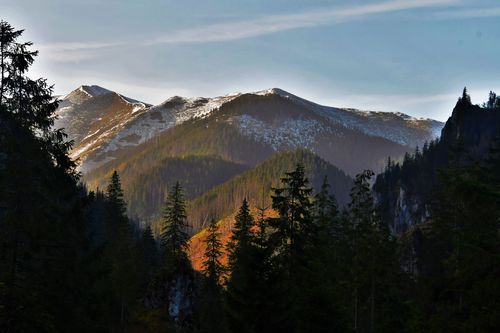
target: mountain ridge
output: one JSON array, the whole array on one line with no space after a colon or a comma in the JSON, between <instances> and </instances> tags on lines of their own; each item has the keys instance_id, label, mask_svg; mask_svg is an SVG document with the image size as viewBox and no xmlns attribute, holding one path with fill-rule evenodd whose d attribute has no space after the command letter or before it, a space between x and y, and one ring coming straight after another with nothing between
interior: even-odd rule
<instances>
[{"instance_id":1,"label":"mountain ridge","mask_svg":"<svg viewBox=\"0 0 500 333\"><path fill-rule=\"evenodd\" d=\"M61 98L61 104L57 113L59 118L56 122L56 127L66 127L75 144L72 157L81 161L80 168L84 173L115 158L119 151L141 144L161 133L188 120L208 117L228 103L251 96L255 98L277 97L288 101L290 105L298 106L306 113L320 115L331 126L337 125L376 137L382 137L401 145L412 147L436 136L436 132L441 129L442 123L433 120L416 118L402 113L390 113L338 108L320 105L292 94L279 88L272 88L255 92L230 94L211 98L201 97L190 98L173 96L156 105L147 104L95 85L80 87ZM104 131L96 128L92 131L88 129L73 129L74 125L64 121L65 117L76 118L87 124L99 123L100 118L114 118L117 114L120 119L113 121L113 126ZM102 111L99 117L92 112L87 117L85 109L97 109L96 105L101 105L111 96L115 96L115 106L109 106L107 113ZM75 135L74 131L83 133Z\"/></svg>"}]
</instances>

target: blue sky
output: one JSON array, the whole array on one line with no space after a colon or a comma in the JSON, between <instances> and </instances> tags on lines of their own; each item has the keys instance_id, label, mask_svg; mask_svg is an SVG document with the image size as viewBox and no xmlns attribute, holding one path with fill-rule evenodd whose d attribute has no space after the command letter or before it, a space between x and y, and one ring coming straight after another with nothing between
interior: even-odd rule
<instances>
[{"instance_id":1,"label":"blue sky","mask_svg":"<svg viewBox=\"0 0 500 333\"><path fill-rule=\"evenodd\" d=\"M486 99L489 90L500 91L500 0L494 0L271 0L135 0L0 0L0 17L17 27L26 29L25 37L34 42L41 53L31 74L46 77L55 85L56 94L64 94L83 84L97 84L148 103L158 103L173 95L194 96L211 96L277 87L322 104L373 110L401 111L412 115L446 120L463 86L468 85L474 102L479 103Z\"/></svg>"}]
</instances>

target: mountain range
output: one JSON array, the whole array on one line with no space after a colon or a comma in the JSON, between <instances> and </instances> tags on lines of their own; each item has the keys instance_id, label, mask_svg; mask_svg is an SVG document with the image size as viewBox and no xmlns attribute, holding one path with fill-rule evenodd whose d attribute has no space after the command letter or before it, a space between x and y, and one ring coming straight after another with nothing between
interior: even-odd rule
<instances>
[{"instance_id":1,"label":"mountain range","mask_svg":"<svg viewBox=\"0 0 500 333\"><path fill-rule=\"evenodd\" d=\"M388 156L397 161L406 153L439 136L444 123L429 119L415 118L402 113L380 112L322 106L277 88L248 93L239 93L210 98L187 98L174 96L157 105L141 102L101 87L93 85L79 87L67 95L61 97L55 127L64 128L74 144L71 156L79 161L79 167L85 181L91 189L104 188L112 171L116 170L121 174L129 208L129 214L141 220L153 219L158 216L167 190L177 180L185 188L187 199L196 202L224 202L213 190L217 186L221 186L246 172L264 166L269 170L279 159L281 167L274 168L284 173L283 166L291 167L303 157L311 161L309 171L312 176L317 169L330 170L328 174L340 183L332 186L342 204L347 197L350 178L367 167L380 172ZM213 217L222 218L226 214L219 210L207 209ZM299 153L273 158L278 153L294 151ZM241 189L239 193L255 193L256 184L253 190ZM274 183L261 184L265 192ZM198 226L199 221L191 221Z\"/></svg>"}]
</instances>

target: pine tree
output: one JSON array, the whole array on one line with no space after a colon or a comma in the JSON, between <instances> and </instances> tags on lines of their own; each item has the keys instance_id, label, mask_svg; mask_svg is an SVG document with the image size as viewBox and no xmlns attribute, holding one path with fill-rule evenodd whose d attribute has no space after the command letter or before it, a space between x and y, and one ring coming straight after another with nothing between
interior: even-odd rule
<instances>
[{"instance_id":1,"label":"pine tree","mask_svg":"<svg viewBox=\"0 0 500 333\"><path fill-rule=\"evenodd\" d=\"M373 277L373 273L374 263L373 263L369 237L374 226L374 211L373 200L370 189L369 182L374 173L368 170L356 176L353 188L351 192L351 201L348 207L351 226L351 231L350 240L353 258L351 264L352 290L353 329L357 330L363 327L363 325L367 326L366 321L362 322L363 312L368 311L362 308L362 304L366 304L364 295L362 291L370 284Z\"/></svg>"},{"instance_id":2,"label":"pine tree","mask_svg":"<svg viewBox=\"0 0 500 333\"><path fill-rule=\"evenodd\" d=\"M314 206L314 217L318 226L326 228L333 223L334 220L338 213L338 206L335 197L329 193L330 185L327 176L325 176L323 182L320 192L315 195Z\"/></svg>"},{"instance_id":3,"label":"pine tree","mask_svg":"<svg viewBox=\"0 0 500 333\"><path fill-rule=\"evenodd\" d=\"M341 315L339 298L336 293L339 276L339 272L337 268L336 257L341 255L337 251L337 246L342 231L339 224L338 215L338 210L335 197L330 194L328 180L325 176L321 189L315 196L313 211L313 221L315 228L311 236L311 243L304 251L308 261L302 277L302 290L299 294L299 302L302 306L298 314L299 318L298 324L300 332L321 332L346 331L345 320Z\"/></svg>"},{"instance_id":4,"label":"pine tree","mask_svg":"<svg viewBox=\"0 0 500 333\"><path fill-rule=\"evenodd\" d=\"M83 312L83 302L78 300L83 294L78 283L84 284L84 264L82 258L87 235L83 213L85 193L78 188L76 175L69 170L69 165L74 165L66 154L71 144L64 142L64 131L53 131L51 126L57 103L53 103L52 89L48 87L43 79L31 80L26 74L37 53L29 50L31 43L18 41L24 31L15 29L5 21L0 21L0 286L0 327L5 331L29 331L68 330L67 321L77 320L68 303L75 301L74 309Z\"/></svg>"},{"instance_id":5,"label":"pine tree","mask_svg":"<svg viewBox=\"0 0 500 333\"><path fill-rule=\"evenodd\" d=\"M227 303L229 320L230 326L232 331L254 332L256 317L259 312L257 308L263 304L256 304L256 296L259 297L257 269L259 263L255 260L259 260L254 243L254 235L252 229L255 223L253 217L251 216L247 200L245 198L235 218L235 222L230 241L228 245L229 261L229 265L228 269L230 274L227 284Z\"/></svg>"},{"instance_id":6,"label":"pine tree","mask_svg":"<svg viewBox=\"0 0 500 333\"><path fill-rule=\"evenodd\" d=\"M77 175L74 169L76 165L68 156L68 152L71 148L72 142L66 140L67 136L62 129L53 129L54 115L59 103L52 95L53 87L48 85L46 80L42 78L34 80L25 76L39 52L28 50L32 46L32 42L18 42L19 37L23 34L23 30L15 30L11 25L4 21L0 21L0 100L1 112L8 112L18 124L32 132L44 150L53 157L53 164L69 174L75 179Z\"/></svg>"},{"instance_id":7,"label":"pine tree","mask_svg":"<svg viewBox=\"0 0 500 333\"><path fill-rule=\"evenodd\" d=\"M492 91L490 91L488 101L486 105L486 108L490 109L494 109L497 98L496 94Z\"/></svg>"},{"instance_id":8,"label":"pine tree","mask_svg":"<svg viewBox=\"0 0 500 333\"><path fill-rule=\"evenodd\" d=\"M312 189L308 185L308 181L305 175L304 167L299 164L294 171L286 173L281 180L282 188L273 188L272 207L280 216L269 219L270 226L274 229L270 237L271 245L274 251L273 262L273 290L276 294L275 304L277 313L276 320L273 324L285 330L297 330L299 322L299 314L305 305L301 301L306 282L304 278L307 273L308 267L307 253L313 241L316 227L313 222L313 204L311 199Z\"/></svg>"},{"instance_id":9,"label":"pine tree","mask_svg":"<svg viewBox=\"0 0 500 333\"><path fill-rule=\"evenodd\" d=\"M0 26L0 326L3 332L82 332L123 331L136 306L141 294L141 278L135 273L141 270L138 257L138 247L129 223L118 174L112 177L108 193L88 194L74 169L75 164L67 155L72 143L67 141L64 131L52 129L57 102L45 79L32 80L26 75L38 52L29 50L33 44L18 42L23 33L1 20Z\"/></svg>"},{"instance_id":10,"label":"pine tree","mask_svg":"<svg viewBox=\"0 0 500 333\"><path fill-rule=\"evenodd\" d=\"M396 244L390 235L388 228L382 221L375 206L370 187L370 179L374 175L372 171L367 170L356 176L353 188L351 192L351 201L348 206L349 229L347 230L351 255L349 266L349 283L351 291L351 310L352 326L353 330L370 331L386 330L395 331L401 330L404 324L404 318L392 318L389 314L392 309L399 307L401 311L405 308L401 300L398 300L398 287L401 282L399 262L396 253Z\"/></svg>"},{"instance_id":11,"label":"pine tree","mask_svg":"<svg viewBox=\"0 0 500 333\"><path fill-rule=\"evenodd\" d=\"M252 239L253 237L251 229L253 228L254 224L253 218L250 213L248 202L245 198L237 215L236 216L232 234L230 241L228 245L229 271L235 271L237 265L239 260L241 259L242 253L248 252L251 245Z\"/></svg>"},{"instance_id":12,"label":"pine tree","mask_svg":"<svg viewBox=\"0 0 500 333\"><path fill-rule=\"evenodd\" d=\"M107 219L106 238L107 242L106 249L106 255L109 262L110 274L110 280L112 284L112 289L114 293L113 298L112 316L113 320L109 323L112 329L124 329L128 317L131 313L139 296L141 288L140 260L139 249L136 245L130 223L126 214L126 204L123 198L123 191L118 173L114 170L107 188L106 196L107 202Z\"/></svg>"},{"instance_id":13,"label":"pine tree","mask_svg":"<svg viewBox=\"0 0 500 333\"><path fill-rule=\"evenodd\" d=\"M460 100L464 105L470 105L472 104L471 101L470 95L469 95L466 87L465 86L463 90L462 97L461 96Z\"/></svg>"},{"instance_id":14,"label":"pine tree","mask_svg":"<svg viewBox=\"0 0 500 333\"><path fill-rule=\"evenodd\" d=\"M296 256L300 255L300 249L306 246L307 238L313 228L312 219L312 209L313 205L310 197L313 189L308 186L308 181L305 177L305 171L303 166L298 164L294 171L286 173L284 178L280 179L284 187L278 188L273 188L272 202L272 206L278 213L280 217L269 220L271 224L276 230L273 237L282 255L286 257L289 273L293 270L294 261L297 259Z\"/></svg>"},{"instance_id":15,"label":"pine tree","mask_svg":"<svg viewBox=\"0 0 500 333\"><path fill-rule=\"evenodd\" d=\"M123 198L124 196L121 184L120 178L116 170L115 170L112 175L109 183L107 187L107 199L112 209L114 209L116 214L125 217L126 213L126 204Z\"/></svg>"},{"instance_id":16,"label":"pine tree","mask_svg":"<svg viewBox=\"0 0 500 333\"><path fill-rule=\"evenodd\" d=\"M8 74L12 71L9 57L10 53L14 47L16 41L22 34L24 30L15 30L8 22L1 20L0 23L0 85L0 106L4 105L6 91L8 82Z\"/></svg>"},{"instance_id":17,"label":"pine tree","mask_svg":"<svg viewBox=\"0 0 500 333\"><path fill-rule=\"evenodd\" d=\"M152 278L158 267L159 263L159 258L158 247L155 239L150 224L143 230L141 237L141 251L144 264L146 269L144 281L147 282Z\"/></svg>"},{"instance_id":18,"label":"pine tree","mask_svg":"<svg viewBox=\"0 0 500 333\"><path fill-rule=\"evenodd\" d=\"M166 200L163 216L161 235L160 236L161 244L164 249L168 267L172 265L177 266L186 261L188 257L186 253L188 244L189 236L187 232L186 211L183 193L180 184L177 182L173 187L169 193Z\"/></svg>"},{"instance_id":19,"label":"pine tree","mask_svg":"<svg viewBox=\"0 0 500 333\"><path fill-rule=\"evenodd\" d=\"M225 332L227 329L223 304L223 297L222 293L221 282L225 269L220 260L222 253L222 244L220 240L220 234L217 223L214 218L212 219L207 230L207 237L205 241L205 247L203 269L204 280L201 299L200 324L202 332Z\"/></svg>"},{"instance_id":20,"label":"pine tree","mask_svg":"<svg viewBox=\"0 0 500 333\"><path fill-rule=\"evenodd\" d=\"M218 226L216 220L212 219L207 230L208 234L205 243L205 247L206 249L204 255L205 259L203 263L203 272L207 280L214 285L219 285L224 271L224 267L221 263L220 258L222 254L222 244L220 240L220 233L218 230Z\"/></svg>"}]
</instances>

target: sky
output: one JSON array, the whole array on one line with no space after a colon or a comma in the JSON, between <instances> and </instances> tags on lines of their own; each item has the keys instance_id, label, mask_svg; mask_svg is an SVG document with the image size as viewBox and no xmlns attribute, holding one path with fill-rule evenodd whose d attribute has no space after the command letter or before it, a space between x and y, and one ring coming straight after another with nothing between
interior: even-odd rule
<instances>
[{"instance_id":1,"label":"sky","mask_svg":"<svg viewBox=\"0 0 500 333\"><path fill-rule=\"evenodd\" d=\"M474 103L483 103L490 90L500 92L500 0L221 0L0 0L0 18L25 31L23 38L32 41L40 53L29 75L45 77L54 84L56 94L66 94L83 84L95 84L148 103L159 103L174 95L211 97L237 92L251 92L277 87L320 104L366 110L397 111L415 116L446 120L464 86L468 87Z\"/></svg>"}]
</instances>

